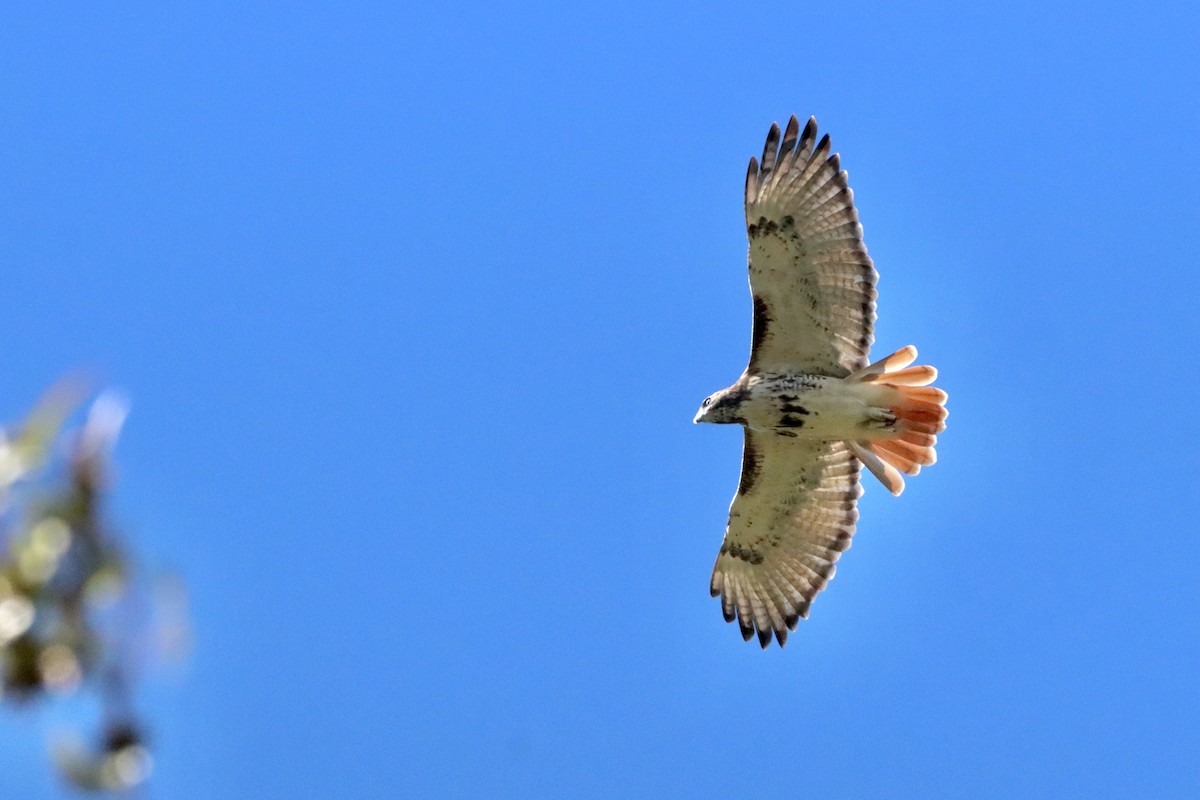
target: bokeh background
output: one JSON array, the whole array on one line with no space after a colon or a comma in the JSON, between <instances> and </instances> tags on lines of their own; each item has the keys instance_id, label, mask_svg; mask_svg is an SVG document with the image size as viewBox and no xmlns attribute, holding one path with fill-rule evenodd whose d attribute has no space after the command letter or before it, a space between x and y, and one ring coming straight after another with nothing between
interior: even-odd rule
<instances>
[{"instance_id":1,"label":"bokeh background","mask_svg":"<svg viewBox=\"0 0 1200 800\"><path fill-rule=\"evenodd\" d=\"M187 578L196 645L188 664L149 671L139 696L157 761L146 798L480 797L1195 797L1200 785L1200 637L1197 630L1197 350L1200 13L1193 2L480 3L206 3L93 5L8 2L0 12L0 257L4 302L0 416L16 421L57 376L80 367L132 397L113 511L146 564ZM774 119L815 114L848 168L881 284L878 353L915 342L952 397L939 460L897 500L870 483L854 548L784 651L743 644L706 589L739 469L740 431L690 425L701 398L735 379L746 358L750 324L741 200L744 167ZM0 797L60 798L44 739L70 720L8 708L0 717Z\"/></svg>"}]
</instances>

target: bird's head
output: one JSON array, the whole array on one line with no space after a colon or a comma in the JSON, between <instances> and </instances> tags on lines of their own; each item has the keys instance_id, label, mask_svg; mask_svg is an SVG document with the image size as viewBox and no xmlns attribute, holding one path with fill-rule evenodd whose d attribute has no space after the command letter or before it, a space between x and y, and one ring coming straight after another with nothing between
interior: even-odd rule
<instances>
[{"instance_id":1,"label":"bird's head","mask_svg":"<svg viewBox=\"0 0 1200 800\"><path fill-rule=\"evenodd\" d=\"M743 421L739 412L743 393L739 388L731 387L719 391L706 398L702 403L694 419L694 423L734 423Z\"/></svg>"}]
</instances>

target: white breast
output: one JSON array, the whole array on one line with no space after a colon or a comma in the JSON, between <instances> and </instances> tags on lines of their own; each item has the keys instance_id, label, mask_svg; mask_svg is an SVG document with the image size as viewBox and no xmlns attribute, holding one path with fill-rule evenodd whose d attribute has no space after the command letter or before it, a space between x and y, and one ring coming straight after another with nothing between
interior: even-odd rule
<instances>
[{"instance_id":1,"label":"white breast","mask_svg":"<svg viewBox=\"0 0 1200 800\"><path fill-rule=\"evenodd\" d=\"M824 376L763 374L750 377L748 384L748 396L740 409L752 430L805 439L826 440L871 438L872 430L885 430L893 419L886 407L885 391L881 387Z\"/></svg>"}]
</instances>

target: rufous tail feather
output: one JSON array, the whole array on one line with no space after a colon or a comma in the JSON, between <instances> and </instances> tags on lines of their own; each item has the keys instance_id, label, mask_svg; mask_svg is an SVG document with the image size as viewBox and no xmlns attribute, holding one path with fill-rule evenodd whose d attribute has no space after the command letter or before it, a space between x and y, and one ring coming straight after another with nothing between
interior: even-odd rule
<instances>
[{"instance_id":1,"label":"rufous tail feather","mask_svg":"<svg viewBox=\"0 0 1200 800\"><path fill-rule=\"evenodd\" d=\"M888 387L894 391L888 395L887 410L896 418L888 436L848 442L851 450L893 495L899 495L906 486L901 473L913 476L920 472L921 467L936 463L936 435L945 429L947 392L928 385L937 378L937 370L930 365L910 366L917 357L916 348L910 345L848 376L846 380Z\"/></svg>"}]
</instances>

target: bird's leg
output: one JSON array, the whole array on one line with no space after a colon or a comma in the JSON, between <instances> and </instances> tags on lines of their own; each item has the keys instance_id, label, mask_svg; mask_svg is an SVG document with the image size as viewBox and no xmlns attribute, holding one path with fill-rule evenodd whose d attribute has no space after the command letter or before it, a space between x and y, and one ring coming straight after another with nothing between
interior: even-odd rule
<instances>
[{"instance_id":1,"label":"bird's leg","mask_svg":"<svg viewBox=\"0 0 1200 800\"><path fill-rule=\"evenodd\" d=\"M885 430L894 428L897 420L895 414L890 410L885 408L871 407L862 423L862 427L871 430Z\"/></svg>"}]
</instances>

